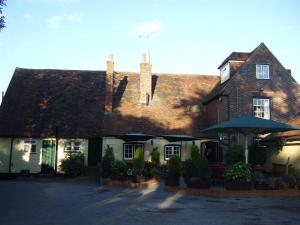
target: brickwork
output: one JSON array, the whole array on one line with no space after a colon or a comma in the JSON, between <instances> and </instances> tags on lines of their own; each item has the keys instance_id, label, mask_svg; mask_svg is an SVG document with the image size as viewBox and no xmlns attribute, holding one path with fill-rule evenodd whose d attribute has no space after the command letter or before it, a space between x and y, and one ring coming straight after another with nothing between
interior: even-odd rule
<instances>
[{"instance_id":1,"label":"brickwork","mask_svg":"<svg viewBox=\"0 0 300 225\"><path fill-rule=\"evenodd\" d=\"M290 74L290 70L286 70L276 58L263 43L258 47L257 47L249 57L240 67L236 74L233 75L231 79L222 90L222 95L229 95L229 114L230 118L237 117L246 113L252 115L253 111L252 101L253 97L257 97L270 98L271 102L271 119L283 122L286 122L295 116L300 107L300 87ZM269 65L269 69L270 79L264 80L256 79L256 64L265 64ZM209 103L207 107L212 112L218 109L214 100ZM227 106L223 104L221 111L226 112ZM217 121L215 117L213 121Z\"/></svg>"},{"instance_id":2,"label":"brickwork","mask_svg":"<svg viewBox=\"0 0 300 225\"><path fill-rule=\"evenodd\" d=\"M140 103L146 104L148 103L149 105L152 99L152 66L151 64L146 62L142 62L140 65Z\"/></svg>"},{"instance_id":3,"label":"brickwork","mask_svg":"<svg viewBox=\"0 0 300 225\"><path fill-rule=\"evenodd\" d=\"M114 63L111 56L107 62L106 78L105 89L105 107L104 112L106 113L110 113L112 112L113 96L113 89L114 71Z\"/></svg>"}]
</instances>

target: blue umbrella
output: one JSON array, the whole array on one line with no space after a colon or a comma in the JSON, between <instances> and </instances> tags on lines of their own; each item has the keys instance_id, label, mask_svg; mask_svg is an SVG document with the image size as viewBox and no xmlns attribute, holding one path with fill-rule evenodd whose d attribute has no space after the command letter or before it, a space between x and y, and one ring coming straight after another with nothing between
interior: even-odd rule
<instances>
[{"instance_id":1,"label":"blue umbrella","mask_svg":"<svg viewBox=\"0 0 300 225\"><path fill-rule=\"evenodd\" d=\"M211 133L216 133L220 132L229 133L241 133L245 135L245 155L246 163L248 163L248 134L263 134L277 132L281 132L295 130L300 130L300 127L293 126L272 120L263 119L247 115L243 115L243 116L222 122L218 124L202 130L202 132Z\"/></svg>"}]
</instances>

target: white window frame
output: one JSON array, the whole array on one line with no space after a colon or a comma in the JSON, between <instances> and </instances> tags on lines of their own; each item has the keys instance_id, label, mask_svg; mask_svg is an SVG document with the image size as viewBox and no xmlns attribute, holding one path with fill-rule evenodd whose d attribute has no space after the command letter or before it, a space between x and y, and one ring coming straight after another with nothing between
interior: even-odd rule
<instances>
[{"instance_id":1,"label":"white window frame","mask_svg":"<svg viewBox=\"0 0 300 225\"><path fill-rule=\"evenodd\" d=\"M230 64L229 62L223 66L220 70L220 75L221 83L223 83L229 79L230 77Z\"/></svg>"},{"instance_id":2,"label":"white window frame","mask_svg":"<svg viewBox=\"0 0 300 225\"><path fill-rule=\"evenodd\" d=\"M24 152L31 152L29 153L33 154L37 153L36 144L37 146L36 140L30 139L26 140L24 142Z\"/></svg>"},{"instance_id":3,"label":"white window frame","mask_svg":"<svg viewBox=\"0 0 300 225\"><path fill-rule=\"evenodd\" d=\"M142 143L124 143L123 146L123 160L133 160L134 156L134 153L137 148L141 148L143 152L144 144Z\"/></svg>"},{"instance_id":4,"label":"white window frame","mask_svg":"<svg viewBox=\"0 0 300 225\"><path fill-rule=\"evenodd\" d=\"M178 155L180 158L181 154L181 145L165 145L164 148L164 158L166 161L170 160L170 158L174 155Z\"/></svg>"},{"instance_id":5,"label":"white window frame","mask_svg":"<svg viewBox=\"0 0 300 225\"><path fill-rule=\"evenodd\" d=\"M266 119L270 119L271 117L271 105L270 98L260 98L257 97L253 98L253 115L256 117Z\"/></svg>"},{"instance_id":6,"label":"white window frame","mask_svg":"<svg viewBox=\"0 0 300 225\"><path fill-rule=\"evenodd\" d=\"M64 152L80 152L81 150L81 141L75 140L70 140L65 142Z\"/></svg>"},{"instance_id":7,"label":"white window frame","mask_svg":"<svg viewBox=\"0 0 300 225\"><path fill-rule=\"evenodd\" d=\"M269 65L267 64L256 64L256 79L270 79L269 69Z\"/></svg>"}]
</instances>

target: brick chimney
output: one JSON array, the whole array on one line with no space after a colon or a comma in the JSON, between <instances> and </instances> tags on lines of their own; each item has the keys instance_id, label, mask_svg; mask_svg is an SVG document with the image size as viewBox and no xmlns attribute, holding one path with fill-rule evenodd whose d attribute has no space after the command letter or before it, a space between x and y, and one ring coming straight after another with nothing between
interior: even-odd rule
<instances>
[{"instance_id":1,"label":"brick chimney","mask_svg":"<svg viewBox=\"0 0 300 225\"><path fill-rule=\"evenodd\" d=\"M152 97L152 65L147 60L146 54L143 54L140 66L140 103L148 105L151 103Z\"/></svg>"},{"instance_id":2,"label":"brick chimney","mask_svg":"<svg viewBox=\"0 0 300 225\"><path fill-rule=\"evenodd\" d=\"M104 112L107 113L111 113L112 111L113 92L113 90L114 68L113 55L109 53L108 58L106 64L106 79L105 96L105 108Z\"/></svg>"}]
</instances>

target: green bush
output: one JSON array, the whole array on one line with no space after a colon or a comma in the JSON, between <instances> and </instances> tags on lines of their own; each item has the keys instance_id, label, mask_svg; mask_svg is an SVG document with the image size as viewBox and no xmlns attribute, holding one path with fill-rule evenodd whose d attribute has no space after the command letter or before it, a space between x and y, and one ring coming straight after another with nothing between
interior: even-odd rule
<instances>
[{"instance_id":1,"label":"green bush","mask_svg":"<svg viewBox=\"0 0 300 225\"><path fill-rule=\"evenodd\" d=\"M133 165L134 169L140 172L144 169L144 157L143 153L142 148L137 148L134 153Z\"/></svg>"},{"instance_id":2,"label":"green bush","mask_svg":"<svg viewBox=\"0 0 300 225\"><path fill-rule=\"evenodd\" d=\"M157 147L152 149L154 150L151 152L151 161L154 165L154 166L158 168L160 164L160 152L159 152Z\"/></svg>"},{"instance_id":3,"label":"green bush","mask_svg":"<svg viewBox=\"0 0 300 225\"><path fill-rule=\"evenodd\" d=\"M152 177L158 177L160 173L159 169L155 168L151 168L150 171L151 178Z\"/></svg>"},{"instance_id":4,"label":"green bush","mask_svg":"<svg viewBox=\"0 0 300 225\"><path fill-rule=\"evenodd\" d=\"M168 174L169 176L178 177L181 175L181 161L179 156L175 155L172 155L168 163Z\"/></svg>"},{"instance_id":5,"label":"green bush","mask_svg":"<svg viewBox=\"0 0 300 225\"><path fill-rule=\"evenodd\" d=\"M228 149L228 151L226 157L226 163L227 165L231 165L235 164L239 162L245 162L245 151L243 146L238 144L231 144Z\"/></svg>"},{"instance_id":6,"label":"green bush","mask_svg":"<svg viewBox=\"0 0 300 225\"><path fill-rule=\"evenodd\" d=\"M101 164L102 176L107 177L111 176L112 174L112 167L115 160L114 154L113 152L113 148L111 146L107 145L105 152L105 155L103 156Z\"/></svg>"},{"instance_id":7,"label":"green bush","mask_svg":"<svg viewBox=\"0 0 300 225\"><path fill-rule=\"evenodd\" d=\"M245 163L239 162L233 165L232 165L225 169L224 174L225 181L229 183L241 184L246 183L250 183L251 181L251 173L250 169Z\"/></svg>"},{"instance_id":8,"label":"green bush","mask_svg":"<svg viewBox=\"0 0 300 225\"><path fill-rule=\"evenodd\" d=\"M193 161L197 161L201 159L201 156L199 151L200 151L198 147L198 146L193 143L192 147L191 148L191 158Z\"/></svg>"},{"instance_id":9,"label":"green bush","mask_svg":"<svg viewBox=\"0 0 300 225\"><path fill-rule=\"evenodd\" d=\"M127 172L128 168L127 164L123 161L119 160L115 160L112 166L112 174L114 175L121 176L125 176Z\"/></svg>"},{"instance_id":10,"label":"green bush","mask_svg":"<svg viewBox=\"0 0 300 225\"><path fill-rule=\"evenodd\" d=\"M61 164L60 167L61 171L63 171L66 176L77 176L81 175L84 171L84 154L82 153L69 153L65 158L61 160Z\"/></svg>"}]
</instances>

